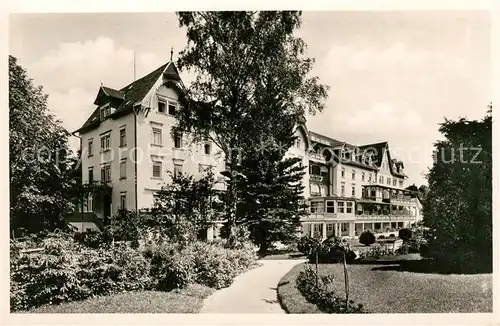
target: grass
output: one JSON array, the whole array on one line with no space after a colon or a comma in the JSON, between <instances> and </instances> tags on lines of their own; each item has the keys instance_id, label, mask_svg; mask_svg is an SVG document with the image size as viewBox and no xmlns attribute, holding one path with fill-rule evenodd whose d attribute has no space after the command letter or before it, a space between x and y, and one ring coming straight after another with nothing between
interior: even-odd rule
<instances>
[{"instance_id":1,"label":"grass","mask_svg":"<svg viewBox=\"0 0 500 326\"><path fill-rule=\"evenodd\" d=\"M473 274L469 275L457 274L439 274L428 271L420 272L415 272L404 268L400 268L398 262L373 262L369 264L358 264L348 265L350 285L350 299L362 304L368 313L459 313L492 312L492 274ZM278 287L278 297L284 309L290 313L319 313L319 308L305 300L295 286L295 281L300 271L305 268L305 264L300 264L291 269L280 281ZM319 275L335 275L335 280L331 287L336 293L344 295L344 280L342 264L319 264ZM413 261L414 265L421 264L417 261Z\"/></svg>"},{"instance_id":2,"label":"grass","mask_svg":"<svg viewBox=\"0 0 500 326\"><path fill-rule=\"evenodd\" d=\"M199 312L203 305L203 300L216 290L197 284L193 284L182 290L176 290L169 292L148 291L134 292L129 292L100 297L92 298L81 301L70 302L57 305L46 305L26 312L31 313L195 313Z\"/></svg>"}]
</instances>

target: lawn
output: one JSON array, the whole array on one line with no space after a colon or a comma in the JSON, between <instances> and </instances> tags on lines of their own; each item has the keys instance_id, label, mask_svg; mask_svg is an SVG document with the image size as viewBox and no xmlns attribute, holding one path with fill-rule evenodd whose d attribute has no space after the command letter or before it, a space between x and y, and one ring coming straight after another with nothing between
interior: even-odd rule
<instances>
[{"instance_id":1,"label":"lawn","mask_svg":"<svg viewBox=\"0 0 500 326\"><path fill-rule=\"evenodd\" d=\"M367 264L356 264L348 265L350 285L350 299L363 304L366 311L370 313L448 313L459 312L463 313L484 312L492 312L492 274L471 274L467 275L431 273L422 268L422 272L414 272L401 267L397 262L374 262ZM288 313L320 313L318 308L305 300L295 286L295 281L300 271L304 269L306 264L300 264L291 269L280 281L278 287L278 296L283 307ZM335 275L335 280L331 288L338 294L344 295L344 280L342 264L319 264L319 275ZM415 264L421 264L418 262L411 262Z\"/></svg>"},{"instance_id":2,"label":"lawn","mask_svg":"<svg viewBox=\"0 0 500 326\"><path fill-rule=\"evenodd\" d=\"M216 290L200 285L189 285L186 289L167 292L150 291L132 292L128 292L106 296L93 298L81 301L70 302L57 305L46 305L26 312L31 313L197 313L202 308L204 299Z\"/></svg>"}]
</instances>

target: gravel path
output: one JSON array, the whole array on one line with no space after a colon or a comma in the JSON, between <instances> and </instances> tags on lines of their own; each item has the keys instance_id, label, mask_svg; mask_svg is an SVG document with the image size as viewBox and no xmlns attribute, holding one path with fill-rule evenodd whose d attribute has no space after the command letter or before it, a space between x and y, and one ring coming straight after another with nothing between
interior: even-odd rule
<instances>
[{"instance_id":1,"label":"gravel path","mask_svg":"<svg viewBox=\"0 0 500 326\"><path fill-rule=\"evenodd\" d=\"M277 285L280 279L294 266L306 260L260 260L261 266L248 271L236 277L233 283L230 287L216 291L204 301L204 305L200 313L285 313L282 309L277 299Z\"/></svg>"}]
</instances>

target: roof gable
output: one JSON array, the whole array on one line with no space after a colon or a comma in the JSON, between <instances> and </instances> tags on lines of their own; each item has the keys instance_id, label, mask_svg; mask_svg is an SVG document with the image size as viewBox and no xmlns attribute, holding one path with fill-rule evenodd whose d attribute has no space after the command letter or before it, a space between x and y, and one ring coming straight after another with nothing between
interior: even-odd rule
<instances>
[{"instance_id":1,"label":"roof gable","mask_svg":"<svg viewBox=\"0 0 500 326\"><path fill-rule=\"evenodd\" d=\"M165 73L169 70L169 74L164 77L180 81L180 77L176 68L173 62L168 62L155 70L119 90L117 90L103 86L100 87L96 100L101 96L106 96L122 100L120 105L119 104L112 116L117 116L131 112L132 107L143 100L158 80ZM77 130L74 132L83 132L99 125L100 121L99 116L99 107L97 107L83 125Z\"/></svg>"}]
</instances>

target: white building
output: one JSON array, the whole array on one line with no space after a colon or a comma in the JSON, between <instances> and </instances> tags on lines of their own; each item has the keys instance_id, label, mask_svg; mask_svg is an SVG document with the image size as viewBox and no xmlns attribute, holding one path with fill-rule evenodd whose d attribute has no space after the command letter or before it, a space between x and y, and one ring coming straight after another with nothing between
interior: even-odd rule
<instances>
[{"instance_id":1,"label":"white building","mask_svg":"<svg viewBox=\"0 0 500 326\"><path fill-rule=\"evenodd\" d=\"M188 135L172 135L171 131L174 124L173 114L178 106L178 99L184 88L176 67L171 61L147 75L118 90L100 85L94 104L96 108L90 117L74 134L81 138L83 182L102 181L111 186L111 191L89 197L84 206L84 212L93 212L100 219L112 216L121 208L136 210L152 207L154 200L153 194L161 188L162 184L169 182L169 172L175 174L181 172L199 175L211 168L217 177L224 168L224 157L222 151L210 142L191 144ZM413 212L414 201L403 196L410 194L404 189L406 177L403 172L403 163L390 158L387 142L364 146L355 146L308 131L305 126L298 126L296 132L298 139L295 145L287 151L289 155L302 157L302 163L310 171L304 176L305 197L310 199L310 215L303 220L303 233L324 237L332 235L354 236L359 230L370 229L398 228L416 219L418 213ZM224 186L221 181L217 186L222 190Z\"/></svg>"}]
</instances>

